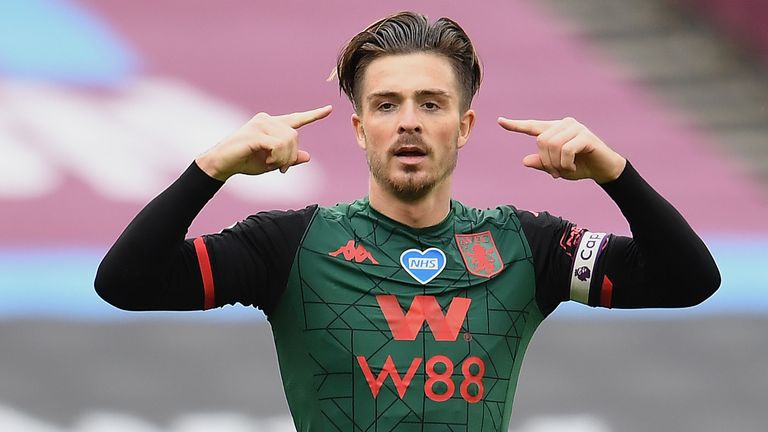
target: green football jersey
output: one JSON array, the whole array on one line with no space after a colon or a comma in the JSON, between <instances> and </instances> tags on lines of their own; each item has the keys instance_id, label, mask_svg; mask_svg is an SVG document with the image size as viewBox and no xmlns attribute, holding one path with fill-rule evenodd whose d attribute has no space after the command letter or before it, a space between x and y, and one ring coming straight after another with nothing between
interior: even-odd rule
<instances>
[{"instance_id":1,"label":"green football jersey","mask_svg":"<svg viewBox=\"0 0 768 432\"><path fill-rule=\"evenodd\" d=\"M450 214L437 226L415 230L373 211L366 199L330 208L308 207L302 210L258 212L222 232L183 240L191 221L224 183L208 176L193 163L183 175L138 214L102 260L95 283L98 294L115 306L129 310L199 310L239 303L263 309L272 324L285 391L299 431L506 431L523 356L536 326L562 302L572 300L593 306L626 308L694 306L713 294L720 283L720 273L705 245L680 214L645 182L629 163L617 180L601 185L625 216L636 238L587 231L560 217L503 206L492 210L472 209L452 200Z\"/></svg>"},{"instance_id":2,"label":"green football jersey","mask_svg":"<svg viewBox=\"0 0 768 432\"><path fill-rule=\"evenodd\" d=\"M364 200L317 210L299 245L284 294L268 318L272 325L286 394L298 431L506 431L524 351L543 316L536 303L534 273L530 249L513 209L509 207L478 211L453 201L449 215L439 225L421 229L410 228L377 212Z\"/></svg>"}]
</instances>

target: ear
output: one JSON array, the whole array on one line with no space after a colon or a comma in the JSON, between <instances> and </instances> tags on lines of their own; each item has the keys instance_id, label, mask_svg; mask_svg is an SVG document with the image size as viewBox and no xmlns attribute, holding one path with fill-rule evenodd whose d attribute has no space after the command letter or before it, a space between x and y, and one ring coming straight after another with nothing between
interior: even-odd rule
<instances>
[{"instance_id":1,"label":"ear","mask_svg":"<svg viewBox=\"0 0 768 432\"><path fill-rule=\"evenodd\" d=\"M461 117L459 127L459 136L457 141L458 149L464 146L468 140L470 134L475 122L475 112L469 108Z\"/></svg>"},{"instance_id":2,"label":"ear","mask_svg":"<svg viewBox=\"0 0 768 432\"><path fill-rule=\"evenodd\" d=\"M365 132L363 127L362 120L357 113L353 113L351 117L352 125L354 129L357 142L359 146L364 150L366 149L366 141Z\"/></svg>"}]
</instances>

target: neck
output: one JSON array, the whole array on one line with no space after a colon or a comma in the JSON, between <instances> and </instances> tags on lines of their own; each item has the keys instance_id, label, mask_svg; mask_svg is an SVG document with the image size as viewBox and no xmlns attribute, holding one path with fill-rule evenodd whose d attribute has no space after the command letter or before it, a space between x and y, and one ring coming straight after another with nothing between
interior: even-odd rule
<instances>
[{"instance_id":1,"label":"neck","mask_svg":"<svg viewBox=\"0 0 768 432\"><path fill-rule=\"evenodd\" d=\"M369 184L369 201L371 206L380 213L396 221L413 228L423 228L439 224L447 216L450 209L450 196L451 187L450 178L446 179L424 196L412 201L407 201L395 195L390 191L383 188L371 177Z\"/></svg>"}]
</instances>

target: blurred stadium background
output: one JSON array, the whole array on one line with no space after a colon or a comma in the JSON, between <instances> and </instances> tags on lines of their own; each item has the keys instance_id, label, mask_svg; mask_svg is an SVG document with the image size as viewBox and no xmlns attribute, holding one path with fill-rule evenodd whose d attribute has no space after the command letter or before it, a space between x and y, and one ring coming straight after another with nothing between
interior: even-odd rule
<instances>
[{"instance_id":1,"label":"blurred stadium background","mask_svg":"<svg viewBox=\"0 0 768 432\"><path fill-rule=\"evenodd\" d=\"M134 214L200 154L257 112L286 113L334 103L333 116L302 131L302 140L314 161L286 174L231 181L194 224L189 235L216 231L257 210L350 200L366 193L366 166L349 129L350 106L327 79L342 43L378 17L415 6L432 17L455 17L473 38L486 69L485 80L475 105L480 118L470 144L461 153L456 183L457 198L480 207L505 202L533 210L546 209L593 229L629 233L616 207L592 184L554 181L519 164L534 143L501 131L495 117L544 118L575 116L630 159L651 183L679 208L710 246L723 273L722 289L704 305L688 310L605 311L564 304L540 329L525 359L511 429L528 432L699 431L758 431L768 425L768 295L768 225L768 3L758 0L545 0L382 2L221 1L7 0L0 3L0 431L291 431L268 326L259 311L236 306L206 313L125 313L100 302L91 285L100 258Z\"/></svg>"}]
</instances>

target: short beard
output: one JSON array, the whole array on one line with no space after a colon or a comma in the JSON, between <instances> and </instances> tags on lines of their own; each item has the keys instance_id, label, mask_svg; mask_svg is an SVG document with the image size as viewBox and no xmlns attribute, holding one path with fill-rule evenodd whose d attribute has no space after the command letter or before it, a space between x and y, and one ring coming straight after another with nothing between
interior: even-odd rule
<instances>
[{"instance_id":1,"label":"short beard","mask_svg":"<svg viewBox=\"0 0 768 432\"><path fill-rule=\"evenodd\" d=\"M439 184L449 177L453 172L457 164L458 149L454 148L451 161L439 175L433 179L428 178L420 182L415 181L413 177L408 176L405 182L396 182L386 174L386 165L384 161L374 158L369 154L367 158L370 172L374 180L399 199L405 202L417 202L421 200L426 196Z\"/></svg>"}]
</instances>

